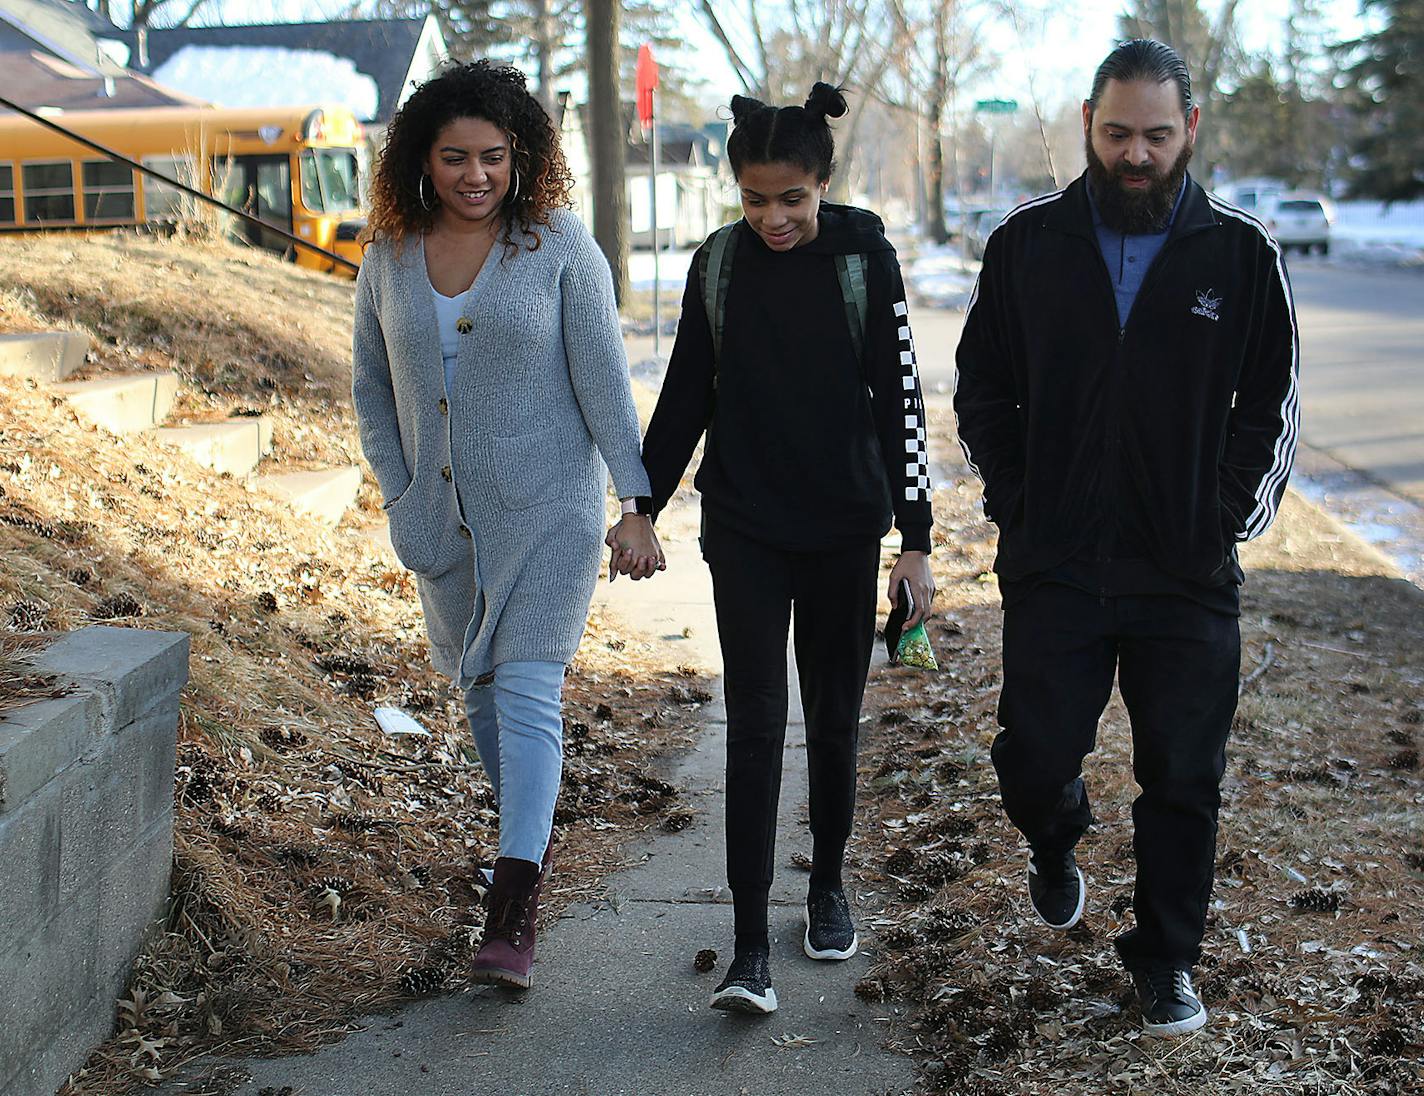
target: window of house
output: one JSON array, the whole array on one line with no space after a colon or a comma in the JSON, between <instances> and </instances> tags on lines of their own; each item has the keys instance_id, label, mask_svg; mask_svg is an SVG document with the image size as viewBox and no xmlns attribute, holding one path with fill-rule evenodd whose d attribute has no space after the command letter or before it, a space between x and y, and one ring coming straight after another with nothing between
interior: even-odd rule
<instances>
[{"instance_id":1,"label":"window of house","mask_svg":"<svg viewBox=\"0 0 1424 1096\"><path fill-rule=\"evenodd\" d=\"M0 224L15 224L14 164L0 163Z\"/></svg>"},{"instance_id":2,"label":"window of house","mask_svg":"<svg viewBox=\"0 0 1424 1096\"><path fill-rule=\"evenodd\" d=\"M75 221L75 205L73 164L69 161L27 163L22 165L23 197L24 216L27 223L62 223Z\"/></svg>"},{"instance_id":3,"label":"window of house","mask_svg":"<svg viewBox=\"0 0 1424 1096\"><path fill-rule=\"evenodd\" d=\"M106 160L93 160L82 163L85 217L86 221L118 221L133 220L135 213L134 172L125 165Z\"/></svg>"}]
</instances>

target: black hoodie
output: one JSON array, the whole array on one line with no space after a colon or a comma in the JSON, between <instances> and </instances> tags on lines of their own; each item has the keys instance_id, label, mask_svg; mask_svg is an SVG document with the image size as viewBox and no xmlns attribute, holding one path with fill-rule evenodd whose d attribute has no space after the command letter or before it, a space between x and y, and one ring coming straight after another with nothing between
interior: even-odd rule
<instances>
[{"instance_id":1,"label":"black hoodie","mask_svg":"<svg viewBox=\"0 0 1424 1096\"><path fill-rule=\"evenodd\" d=\"M700 250L691 263L676 340L657 407L645 438L643 460L651 481L655 513L660 512L676 489L704 430L709 437L695 482L708 517L769 546L796 551L834 550L885 535L894 517L905 550L928 551L931 514L924 413L899 266L879 218L866 210L822 203L816 239L785 252L774 252L741 220L726 299L721 361L715 363L700 275ZM835 254L866 254L867 314L863 361L856 360L834 259Z\"/></svg>"}]
</instances>

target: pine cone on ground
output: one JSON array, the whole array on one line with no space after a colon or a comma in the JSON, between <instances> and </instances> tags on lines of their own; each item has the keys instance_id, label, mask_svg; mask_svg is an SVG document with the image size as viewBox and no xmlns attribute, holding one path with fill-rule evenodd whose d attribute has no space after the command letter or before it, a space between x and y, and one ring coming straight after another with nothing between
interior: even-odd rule
<instances>
[{"instance_id":1,"label":"pine cone on ground","mask_svg":"<svg viewBox=\"0 0 1424 1096\"><path fill-rule=\"evenodd\" d=\"M1318 888L1299 892L1290 899L1290 905L1297 910L1310 912L1331 913L1338 911L1341 905L1341 897L1338 893L1325 891Z\"/></svg>"}]
</instances>

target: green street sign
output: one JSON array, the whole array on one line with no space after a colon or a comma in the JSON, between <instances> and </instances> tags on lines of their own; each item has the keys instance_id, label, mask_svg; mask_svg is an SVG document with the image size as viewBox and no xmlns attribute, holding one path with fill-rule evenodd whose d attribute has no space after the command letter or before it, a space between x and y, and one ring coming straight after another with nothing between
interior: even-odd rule
<instances>
[{"instance_id":1,"label":"green street sign","mask_svg":"<svg viewBox=\"0 0 1424 1096\"><path fill-rule=\"evenodd\" d=\"M994 114L1013 114L1018 108L1017 101L1010 99L991 99L976 100L975 107L975 112Z\"/></svg>"}]
</instances>

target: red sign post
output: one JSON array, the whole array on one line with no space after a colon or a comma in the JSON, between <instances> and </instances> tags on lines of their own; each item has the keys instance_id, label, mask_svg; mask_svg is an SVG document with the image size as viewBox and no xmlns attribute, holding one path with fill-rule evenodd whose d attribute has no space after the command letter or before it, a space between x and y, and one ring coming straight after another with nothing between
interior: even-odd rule
<instances>
[{"instance_id":1,"label":"red sign post","mask_svg":"<svg viewBox=\"0 0 1424 1096\"><path fill-rule=\"evenodd\" d=\"M649 45L645 44L639 47L636 68L636 88L637 108L639 120L645 132L652 126L654 114L653 94L659 83L659 70Z\"/></svg>"},{"instance_id":2,"label":"red sign post","mask_svg":"<svg viewBox=\"0 0 1424 1096\"><path fill-rule=\"evenodd\" d=\"M643 44L638 51L636 70L636 103L639 121L645 135L649 137L650 195L650 220L654 278L653 297L654 357L660 356L660 276L658 218L657 214L658 138L655 107L655 92L659 82L659 69L648 44Z\"/></svg>"}]
</instances>

